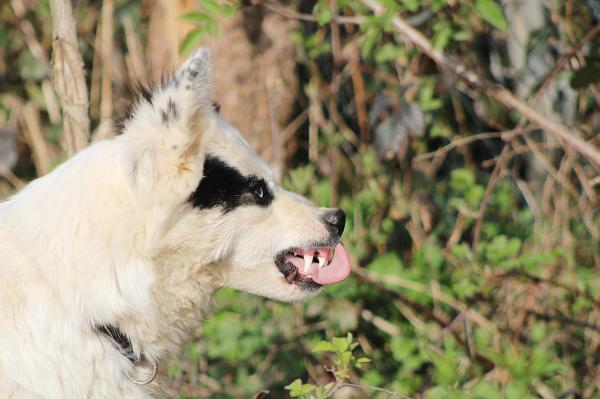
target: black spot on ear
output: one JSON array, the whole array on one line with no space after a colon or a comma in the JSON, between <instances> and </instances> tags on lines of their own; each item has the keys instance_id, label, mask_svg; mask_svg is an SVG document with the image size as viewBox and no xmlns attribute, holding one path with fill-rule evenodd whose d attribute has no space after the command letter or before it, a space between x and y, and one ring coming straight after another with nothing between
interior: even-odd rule
<instances>
[{"instance_id":1,"label":"black spot on ear","mask_svg":"<svg viewBox=\"0 0 600 399\"><path fill-rule=\"evenodd\" d=\"M237 169L229 165L217 157L210 156L206 158L204 166L204 176L196 189L189 198L189 202L195 207L202 209L221 207L225 214L241 206L256 205L266 207L272 202L273 196L266 183L263 179L253 175L244 175Z\"/></svg>"},{"instance_id":2,"label":"black spot on ear","mask_svg":"<svg viewBox=\"0 0 600 399\"><path fill-rule=\"evenodd\" d=\"M212 105L213 108L216 113L220 113L220 111L221 105L217 102L213 102Z\"/></svg>"},{"instance_id":3,"label":"black spot on ear","mask_svg":"<svg viewBox=\"0 0 600 399\"><path fill-rule=\"evenodd\" d=\"M162 123L166 125L167 125L176 120L178 115L178 111L175 103L173 99L169 98L168 100L166 109L160 111Z\"/></svg>"}]
</instances>

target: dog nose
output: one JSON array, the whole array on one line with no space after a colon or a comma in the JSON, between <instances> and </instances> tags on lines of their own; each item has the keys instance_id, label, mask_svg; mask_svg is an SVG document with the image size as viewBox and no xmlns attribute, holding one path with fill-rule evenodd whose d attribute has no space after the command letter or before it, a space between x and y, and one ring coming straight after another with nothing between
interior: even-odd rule
<instances>
[{"instance_id":1,"label":"dog nose","mask_svg":"<svg viewBox=\"0 0 600 399\"><path fill-rule=\"evenodd\" d=\"M339 208L334 209L329 211L324 215L324 220L326 224L328 229L332 235L339 237L342 235L345 226L346 216L343 210Z\"/></svg>"}]
</instances>

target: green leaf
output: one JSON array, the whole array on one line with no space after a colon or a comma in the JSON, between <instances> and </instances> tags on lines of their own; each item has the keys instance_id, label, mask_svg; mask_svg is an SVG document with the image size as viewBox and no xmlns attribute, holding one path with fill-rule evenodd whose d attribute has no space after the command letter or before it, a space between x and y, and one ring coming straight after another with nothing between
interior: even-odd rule
<instances>
[{"instance_id":1,"label":"green leaf","mask_svg":"<svg viewBox=\"0 0 600 399\"><path fill-rule=\"evenodd\" d=\"M505 18L502 10L500 6L493 0L475 0L475 8L476 10L484 20L503 32L507 30L507 22Z\"/></svg>"},{"instance_id":2,"label":"green leaf","mask_svg":"<svg viewBox=\"0 0 600 399\"><path fill-rule=\"evenodd\" d=\"M318 24L322 26L328 24L332 19L332 15L331 10L327 9L320 12L317 16L317 20Z\"/></svg>"},{"instance_id":3,"label":"green leaf","mask_svg":"<svg viewBox=\"0 0 600 399\"><path fill-rule=\"evenodd\" d=\"M439 49L444 49L449 42L452 37L453 33L452 26L448 23L439 23L434 26L435 33L432 39L432 44L434 48Z\"/></svg>"},{"instance_id":4,"label":"green leaf","mask_svg":"<svg viewBox=\"0 0 600 399\"><path fill-rule=\"evenodd\" d=\"M407 10L411 12L414 12L418 10L419 5L419 1L415 0L402 0L402 3Z\"/></svg>"},{"instance_id":5,"label":"green leaf","mask_svg":"<svg viewBox=\"0 0 600 399\"><path fill-rule=\"evenodd\" d=\"M309 393L315 390L315 386L311 384L303 384L300 379L296 379L290 384L284 387L285 389L290 391L290 397L300 397Z\"/></svg>"},{"instance_id":6,"label":"green leaf","mask_svg":"<svg viewBox=\"0 0 600 399\"><path fill-rule=\"evenodd\" d=\"M403 362L407 359L413 356L414 353L417 349L417 343L415 339L411 337L393 337L390 344L391 351L392 357L399 362Z\"/></svg>"},{"instance_id":7,"label":"green leaf","mask_svg":"<svg viewBox=\"0 0 600 399\"><path fill-rule=\"evenodd\" d=\"M336 348L333 343L326 341L321 341L313 348L313 352L319 353L320 352L335 352Z\"/></svg>"},{"instance_id":8,"label":"green leaf","mask_svg":"<svg viewBox=\"0 0 600 399\"><path fill-rule=\"evenodd\" d=\"M367 267L371 271L377 273L381 275L386 275L399 276L404 268L401 260L397 254L393 253L386 253L388 254L381 255L371 262Z\"/></svg>"},{"instance_id":9,"label":"green leaf","mask_svg":"<svg viewBox=\"0 0 600 399\"><path fill-rule=\"evenodd\" d=\"M212 19L211 17L203 13L199 12L188 12L190 13L183 14L180 18L186 21L204 25L209 24Z\"/></svg>"},{"instance_id":10,"label":"green leaf","mask_svg":"<svg viewBox=\"0 0 600 399\"><path fill-rule=\"evenodd\" d=\"M341 353L347 350L349 346L349 344L346 338L342 338L333 338L332 341L333 344L336 352Z\"/></svg>"},{"instance_id":11,"label":"green leaf","mask_svg":"<svg viewBox=\"0 0 600 399\"><path fill-rule=\"evenodd\" d=\"M235 7L229 4L220 4L214 0L202 0L201 4L203 8L207 10L210 13L216 15L225 16L229 17L235 15Z\"/></svg>"},{"instance_id":12,"label":"green leaf","mask_svg":"<svg viewBox=\"0 0 600 399\"><path fill-rule=\"evenodd\" d=\"M507 266L500 264L506 260L515 257L520 251L522 243L520 239L516 238L512 238L508 239L505 235L500 235L493 238L491 242L486 245L485 251L486 258L492 266Z\"/></svg>"},{"instance_id":13,"label":"green leaf","mask_svg":"<svg viewBox=\"0 0 600 399\"><path fill-rule=\"evenodd\" d=\"M205 31L201 29L196 29L189 32L182 42L180 51L182 54L186 54L193 48L197 47L197 46L201 40L205 33Z\"/></svg>"},{"instance_id":14,"label":"green leaf","mask_svg":"<svg viewBox=\"0 0 600 399\"><path fill-rule=\"evenodd\" d=\"M462 168L458 168L451 171L450 188L454 191L460 193L465 193L473 186L475 182L475 178L474 174L470 169Z\"/></svg>"},{"instance_id":15,"label":"green leaf","mask_svg":"<svg viewBox=\"0 0 600 399\"><path fill-rule=\"evenodd\" d=\"M433 244L427 243L423 248L423 255L424 253L425 262L429 265L432 270L437 271L441 268L444 260L444 256L440 248Z\"/></svg>"},{"instance_id":16,"label":"green leaf","mask_svg":"<svg viewBox=\"0 0 600 399\"><path fill-rule=\"evenodd\" d=\"M381 35L381 30L374 28L370 28L364 36L363 35L361 46L361 57L366 58L370 56L376 44L379 40Z\"/></svg>"},{"instance_id":17,"label":"green leaf","mask_svg":"<svg viewBox=\"0 0 600 399\"><path fill-rule=\"evenodd\" d=\"M472 392L473 397L477 399L501 399L503 394L499 391L492 385L486 381L480 381L474 388Z\"/></svg>"},{"instance_id":18,"label":"green leaf","mask_svg":"<svg viewBox=\"0 0 600 399\"><path fill-rule=\"evenodd\" d=\"M440 386L437 386L431 389L430 389L425 392L425 398L428 399L447 399L449 394L448 390L444 387Z\"/></svg>"},{"instance_id":19,"label":"green leaf","mask_svg":"<svg viewBox=\"0 0 600 399\"><path fill-rule=\"evenodd\" d=\"M403 48L399 47L392 43L386 43L379 48L375 50L375 60L378 64L396 60L404 56L405 52Z\"/></svg>"},{"instance_id":20,"label":"green leaf","mask_svg":"<svg viewBox=\"0 0 600 399\"><path fill-rule=\"evenodd\" d=\"M352 357L352 353L347 351L343 351L339 356L340 364L345 366L349 364Z\"/></svg>"},{"instance_id":21,"label":"green leaf","mask_svg":"<svg viewBox=\"0 0 600 399\"><path fill-rule=\"evenodd\" d=\"M288 385L284 387L287 390L298 390L302 386L302 382L301 379L297 379Z\"/></svg>"}]
</instances>

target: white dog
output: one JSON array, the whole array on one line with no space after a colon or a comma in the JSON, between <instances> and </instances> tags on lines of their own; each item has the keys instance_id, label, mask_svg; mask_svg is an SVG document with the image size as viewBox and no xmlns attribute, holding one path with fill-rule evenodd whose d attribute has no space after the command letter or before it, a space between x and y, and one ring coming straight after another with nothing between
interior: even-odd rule
<instances>
[{"instance_id":1,"label":"white dog","mask_svg":"<svg viewBox=\"0 0 600 399\"><path fill-rule=\"evenodd\" d=\"M277 187L266 164L251 150L237 131L220 118L212 105L209 53L200 49L168 80L141 97L118 137L91 145L46 176L36 180L0 206L0 398L149 398L160 389L160 378L154 378L166 361L184 347L187 338L209 311L212 294L221 287L229 287L284 301L302 300L318 292L321 286L343 280L350 273L349 257L339 242L346 218L340 209L319 209L303 198Z\"/></svg>"}]
</instances>

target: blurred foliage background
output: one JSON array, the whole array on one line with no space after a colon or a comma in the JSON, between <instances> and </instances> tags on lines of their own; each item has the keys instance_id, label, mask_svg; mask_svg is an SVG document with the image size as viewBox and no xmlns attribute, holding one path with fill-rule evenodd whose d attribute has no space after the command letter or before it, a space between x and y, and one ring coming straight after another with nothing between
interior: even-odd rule
<instances>
[{"instance_id":1,"label":"blurred foliage background","mask_svg":"<svg viewBox=\"0 0 600 399\"><path fill-rule=\"evenodd\" d=\"M227 290L217 293L214 316L206 321L184 353L166 370L171 398L243 398L268 389L270 398L287 397L284 387L297 378L320 387L334 380L329 354L313 350L318 342L351 332L360 345L355 352L372 360L347 376L355 385L385 388L396 393L346 387L332 394L337 398L389 397L464 398L600 398L600 167L566 142L528 122L518 109L500 104L488 89L476 87L435 62L394 26L394 15L423 34L434 48L461 61L482 80L505 87L551 121L559 121L594 151L600 150L600 103L599 2L595 0L380 0L383 12L375 15L371 1L349 0L286 1L148 0L74 0L73 5L90 98L91 140L117 135L112 123L136 81L153 81L199 44L213 48L216 99L221 105L221 113L245 134L252 145L269 161L283 184L325 206L341 206L349 216L344 241L354 259L353 277L305 303L289 305ZM61 143L62 112L50 79L52 27L48 0L3 0L0 5L0 197L6 197L28 181L51 170L67 157Z\"/></svg>"}]
</instances>

